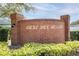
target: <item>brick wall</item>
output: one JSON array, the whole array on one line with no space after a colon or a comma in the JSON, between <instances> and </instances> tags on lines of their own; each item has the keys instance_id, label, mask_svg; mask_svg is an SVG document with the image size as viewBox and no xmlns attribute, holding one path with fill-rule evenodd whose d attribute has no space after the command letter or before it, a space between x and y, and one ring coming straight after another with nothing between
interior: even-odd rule
<instances>
[{"instance_id":1,"label":"brick wall","mask_svg":"<svg viewBox=\"0 0 79 59\"><path fill-rule=\"evenodd\" d=\"M23 19L25 18L21 15L16 13L12 14L11 14L10 18L11 17L12 28L12 32L11 37L12 37L11 42L12 40L12 45L23 44L27 42L32 42L47 43L62 43L68 40L69 40L69 16L68 15L64 15L59 18L61 19Z\"/></svg>"}]
</instances>

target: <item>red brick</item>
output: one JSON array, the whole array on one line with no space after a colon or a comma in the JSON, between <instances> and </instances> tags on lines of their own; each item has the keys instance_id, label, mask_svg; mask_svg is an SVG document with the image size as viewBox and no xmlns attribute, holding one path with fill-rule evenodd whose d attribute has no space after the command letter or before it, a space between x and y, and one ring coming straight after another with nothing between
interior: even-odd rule
<instances>
[{"instance_id":1,"label":"red brick","mask_svg":"<svg viewBox=\"0 0 79 59\"><path fill-rule=\"evenodd\" d=\"M23 44L28 42L32 42L45 43L62 43L68 40L69 40L69 16L67 15L61 16L61 18L59 19L30 19L22 20L25 18L21 15L16 13L15 14L11 14L10 18L11 16L11 21L12 25L15 24L13 28L12 29L12 35L11 33L12 40L11 38L12 42L12 45Z\"/></svg>"}]
</instances>

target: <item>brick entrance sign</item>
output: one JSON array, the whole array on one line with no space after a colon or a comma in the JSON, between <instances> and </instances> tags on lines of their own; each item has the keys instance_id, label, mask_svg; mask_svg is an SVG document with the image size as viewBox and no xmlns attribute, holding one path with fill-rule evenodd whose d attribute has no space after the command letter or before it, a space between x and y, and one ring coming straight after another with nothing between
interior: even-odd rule
<instances>
[{"instance_id":1,"label":"brick entrance sign","mask_svg":"<svg viewBox=\"0 0 79 59\"><path fill-rule=\"evenodd\" d=\"M45 43L62 43L69 40L69 19L70 19L69 15L64 15L59 18L61 19L24 19L23 15L15 13L10 15L11 21L11 27L12 25L11 30L11 41L12 45L24 44L25 43L30 42Z\"/></svg>"}]
</instances>

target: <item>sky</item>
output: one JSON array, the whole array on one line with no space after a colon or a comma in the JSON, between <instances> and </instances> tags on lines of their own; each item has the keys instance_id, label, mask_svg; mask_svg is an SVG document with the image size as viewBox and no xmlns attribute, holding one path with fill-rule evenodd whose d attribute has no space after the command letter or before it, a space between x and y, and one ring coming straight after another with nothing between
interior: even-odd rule
<instances>
[{"instance_id":1,"label":"sky","mask_svg":"<svg viewBox=\"0 0 79 59\"><path fill-rule=\"evenodd\" d=\"M31 10L27 12L22 11L24 12L22 14L26 17L24 18L30 19L32 19L39 18L37 19L42 18L49 18L56 19L60 19L60 16L63 15L70 15L70 23L74 21L79 20L79 3L32 3L32 7L34 7L34 10ZM10 20L11 19L6 19L4 22L4 19L0 19L0 24L7 24L11 23Z\"/></svg>"},{"instance_id":2,"label":"sky","mask_svg":"<svg viewBox=\"0 0 79 59\"><path fill-rule=\"evenodd\" d=\"M79 19L79 3L32 3L32 6L36 9L34 11L30 11L26 13L27 12L23 12L23 14L26 18L30 19L39 18L52 18L53 19L54 18L59 19L61 15L70 15L70 22L71 22L75 21Z\"/></svg>"}]
</instances>

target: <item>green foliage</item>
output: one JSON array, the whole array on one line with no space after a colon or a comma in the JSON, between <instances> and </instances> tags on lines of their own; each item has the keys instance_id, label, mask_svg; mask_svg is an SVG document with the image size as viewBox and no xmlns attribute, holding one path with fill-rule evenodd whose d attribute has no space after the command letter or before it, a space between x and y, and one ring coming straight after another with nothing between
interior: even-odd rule
<instances>
[{"instance_id":1,"label":"green foliage","mask_svg":"<svg viewBox=\"0 0 79 59\"><path fill-rule=\"evenodd\" d=\"M79 42L77 41L70 41L68 42L64 43L66 44L47 44L33 43L29 43L25 44L22 48L16 50L12 50L12 55L17 56L17 55L20 56L68 56L66 55L70 56L68 55L74 55L76 47L77 48L79 48Z\"/></svg>"},{"instance_id":2,"label":"green foliage","mask_svg":"<svg viewBox=\"0 0 79 59\"><path fill-rule=\"evenodd\" d=\"M53 48L52 46L52 51L54 55L55 57L55 55L58 56L62 55L62 56L66 55L70 55L72 51L71 47L67 46L64 44L59 44L55 45Z\"/></svg>"},{"instance_id":3,"label":"green foliage","mask_svg":"<svg viewBox=\"0 0 79 59\"><path fill-rule=\"evenodd\" d=\"M79 40L79 31L71 31L70 34L71 40Z\"/></svg>"},{"instance_id":4,"label":"green foliage","mask_svg":"<svg viewBox=\"0 0 79 59\"><path fill-rule=\"evenodd\" d=\"M20 48L16 49L9 49L7 45L8 44L4 42L0 42L0 55L3 56L9 56L7 55L12 56L70 56L74 55L75 52L76 54L76 49L79 48L79 42L77 41L70 41L60 44L48 44L44 43L46 44L36 43L28 43L24 44L24 46Z\"/></svg>"},{"instance_id":5,"label":"green foliage","mask_svg":"<svg viewBox=\"0 0 79 59\"><path fill-rule=\"evenodd\" d=\"M79 41L69 41L71 42L66 42L66 45L71 47L73 49L79 48Z\"/></svg>"},{"instance_id":6,"label":"green foliage","mask_svg":"<svg viewBox=\"0 0 79 59\"><path fill-rule=\"evenodd\" d=\"M8 30L10 29L0 28L0 41L7 41L8 34Z\"/></svg>"},{"instance_id":7,"label":"green foliage","mask_svg":"<svg viewBox=\"0 0 79 59\"><path fill-rule=\"evenodd\" d=\"M10 55L10 51L8 47L6 42L0 42L0 56L9 56Z\"/></svg>"},{"instance_id":8,"label":"green foliage","mask_svg":"<svg viewBox=\"0 0 79 59\"><path fill-rule=\"evenodd\" d=\"M71 25L75 25L79 24L79 20L72 22Z\"/></svg>"},{"instance_id":9,"label":"green foliage","mask_svg":"<svg viewBox=\"0 0 79 59\"><path fill-rule=\"evenodd\" d=\"M0 30L2 27L3 26L0 26Z\"/></svg>"},{"instance_id":10,"label":"green foliage","mask_svg":"<svg viewBox=\"0 0 79 59\"><path fill-rule=\"evenodd\" d=\"M30 5L32 4L26 3L7 3L3 4L0 4L0 17L8 17L11 13L18 12L16 13L20 12L20 14L23 10L28 11L33 9L34 8Z\"/></svg>"}]
</instances>

